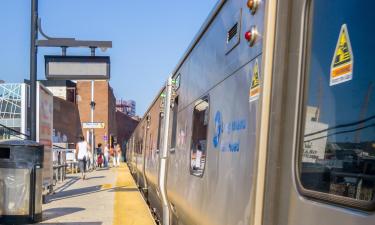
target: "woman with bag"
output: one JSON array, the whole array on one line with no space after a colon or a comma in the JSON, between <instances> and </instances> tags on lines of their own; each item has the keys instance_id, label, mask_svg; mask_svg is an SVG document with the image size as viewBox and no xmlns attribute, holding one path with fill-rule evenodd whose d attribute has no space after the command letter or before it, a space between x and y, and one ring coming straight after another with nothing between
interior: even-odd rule
<instances>
[{"instance_id":1,"label":"woman with bag","mask_svg":"<svg viewBox=\"0 0 375 225\"><path fill-rule=\"evenodd\" d=\"M84 179L86 178L86 166L88 154L88 152L90 148L89 144L86 142L83 136L81 136L79 137L80 141L77 143L76 148L76 157L79 163L79 166L81 174L81 178Z\"/></svg>"}]
</instances>

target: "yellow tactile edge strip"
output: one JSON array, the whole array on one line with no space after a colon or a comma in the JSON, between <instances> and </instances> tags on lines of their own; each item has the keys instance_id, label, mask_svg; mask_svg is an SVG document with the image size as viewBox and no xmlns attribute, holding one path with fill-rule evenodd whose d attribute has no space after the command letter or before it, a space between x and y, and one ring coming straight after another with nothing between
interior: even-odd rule
<instances>
[{"instance_id":1,"label":"yellow tactile edge strip","mask_svg":"<svg viewBox=\"0 0 375 225\"><path fill-rule=\"evenodd\" d=\"M116 174L117 176L115 188L113 189L115 192L114 204L114 208L113 225L154 225L156 224L151 214L147 205L137 187L134 181L126 164L122 164L120 168L116 169Z\"/></svg>"}]
</instances>

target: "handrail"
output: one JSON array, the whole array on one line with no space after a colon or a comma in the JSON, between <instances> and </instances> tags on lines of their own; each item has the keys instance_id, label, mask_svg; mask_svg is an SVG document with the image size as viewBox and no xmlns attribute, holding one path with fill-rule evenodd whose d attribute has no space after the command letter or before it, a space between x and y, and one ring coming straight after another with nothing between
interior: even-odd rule
<instances>
[{"instance_id":1,"label":"handrail","mask_svg":"<svg viewBox=\"0 0 375 225\"><path fill-rule=\"evenodd\" d=\"M25 134L13 129L2 124L0 124L0 128L1 127L9 131L10 131L9 135L16 137L18 137L24 139L29 139L30 137L29 135ZM20 137L17 135L21 135L25 137L25 138ZM16 133L17 134L12 134L11 132Z\"/></svg>"}]
</instances>

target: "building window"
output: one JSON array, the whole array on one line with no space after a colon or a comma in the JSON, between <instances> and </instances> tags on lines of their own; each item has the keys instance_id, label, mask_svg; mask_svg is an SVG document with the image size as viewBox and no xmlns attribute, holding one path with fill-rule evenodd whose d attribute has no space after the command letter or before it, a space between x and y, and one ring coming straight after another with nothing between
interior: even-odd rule
<instances>
[{"instance_id":1,"label":"building window","mask_svg":"<svg viewBox=\"0 0 375 225\"><path fill-rule=\"evenodd\" d=\"M375 192L375 81L371 60L374 44L372 40L366 37L375 35L375 31L368 28L375 19L375 15L371 10L375 5L373 1L360 2L353 0L348 0L343 5L341 0L315 0L310 8L312 23L308 33L307 64L304 102L302 112L301 129L299 149L298 178L301 192L308 196L352 207L369 210L374 208ZM350 64L348 76L344 76L338 81L335 70Z\"/></svg>"},{"instance_id":2,"label":"building window","mask_svg":"<svg viewBox=\"0 0 375 225\"><path fill-rule=\"evenodd\" d=\"M191 143L191 153L190 170L192 175L197 176L203 176L204 171L206 162L207 138L208 131L209 113L209 99L207 95L206 97L202 98L195 103L193 114L192 136Z\"/></svg>"},{"instance_id":3,"label":"building window","mask_svg":"<svg viewBox=\"0 0 375 225\"><path fill-rule=\"evenodd\" d=\"M175 97L173 106L172 111L172 122L171 139L171 148L175 148L176 146L176 142L177 128L177 124L178 106L178 97L179 96Z\"/></svg>"}]
</instances>

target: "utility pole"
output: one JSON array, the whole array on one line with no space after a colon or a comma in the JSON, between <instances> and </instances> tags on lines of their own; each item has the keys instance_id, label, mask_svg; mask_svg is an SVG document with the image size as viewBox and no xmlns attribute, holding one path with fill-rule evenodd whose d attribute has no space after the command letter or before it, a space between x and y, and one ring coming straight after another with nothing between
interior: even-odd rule
<instances>
[{"instance_id":1,"label":"utility pole","mask_svg":"<svg viewBox=\"0 0 375 225\"><path fill-rule=\"evenodd\" d=\"M36 141L36 119L37 121L36 114L36 100L37 94L36 95L37 84L36 86L37 78L37 47L36 42L38 38L38 29L37 25L38 17L38 0L31 0L31 28L30 35L31 39L30 46L30 121L29 125L30 131L30 139Z\"/></svg>"}]
</instances>

